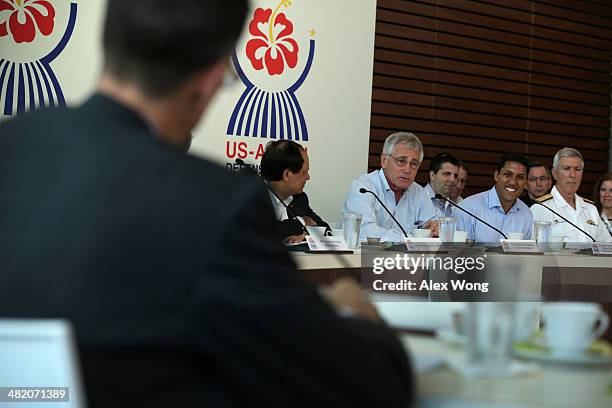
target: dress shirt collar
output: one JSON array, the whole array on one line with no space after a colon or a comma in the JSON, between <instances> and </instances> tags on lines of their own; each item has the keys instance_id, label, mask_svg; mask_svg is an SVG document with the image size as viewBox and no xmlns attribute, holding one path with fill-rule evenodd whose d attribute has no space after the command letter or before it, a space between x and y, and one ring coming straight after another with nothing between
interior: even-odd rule
<instances>
[{"instance_id":1,"label":"dress shirt collar","mask_svg":"<svg viewBox=\"0 0 612 408\"><path fill-rule=\"evenodd\" d=\"M384 191L392 191L387 180L383 169L379 169L379 173L378 175L382 186Z\"/></svg>"},{"instance_id":2,"label":"dress shirt collar","mask_svg":"<svg viewBox=\"0 0 612 408\"><path fill-rule=\"evenodd\" d=\"M434 193L432 186L431 188L431 183L426 183L425 189L426 189L428 194L431 199L434 199L435 197L435 191Z\"/></svg>"},{"instance_id":3,"label":"dress shirt collar","mask_svg":"<svg viewBox=\"0 0 612 408\"><path fill-rule=\"evenodd\" d=\"M491 210L491 208L499 207L503 212L504 210L502 206L497 192L494 185L489 191L487 195L488 206ZM511 208L508 212L508 214L513 212L520 211L518 204L519 199L515 199L515 200Z\"/></svg>"},{"instance_id":4,"label":"dress shirt collar","mask_svg":"<svg viewBox=\"0 0 612 408\"><path fill-rule=\"evenodd\" d=\"M555 206L558 208L568 207L573 210L571 206L565 199L558 190L555 185L552 189L551 192L555 201ZM577 193L575 195L576 212L580 212L585 205L583 199Z\"/></svg>"},{"instance_id":5,"label":"dress shirt collar","mask_svg":"<svg viewBox=\"0 0 612 408\"><path fill-rule=\"evenodd\" d=\"M282 205L280 201L282 201L278 198L279 197L271 192L269 192L269 193L272 198L274 204L283 206ZM282 200L285 205L288 206L290 205L293 200L293 196L291 195L284 200Z\"/></svg>"}]
</instances>

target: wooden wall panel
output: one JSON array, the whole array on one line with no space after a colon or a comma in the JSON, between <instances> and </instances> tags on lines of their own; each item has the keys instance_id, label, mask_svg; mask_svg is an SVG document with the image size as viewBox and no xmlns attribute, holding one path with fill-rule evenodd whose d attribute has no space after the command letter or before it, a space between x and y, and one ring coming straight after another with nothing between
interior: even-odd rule
<instances>
[{"instance_id":1,"label":"wooden wall panel","mask_svg":"<svg viewBox=\"0 0 612 408\"><path fill-rule=\"evenodd\" d=\"M416 181L426 182L429 159L438 152L449 151L464 159L470 168L467 194L491 188L493 169L502 154L509 151L519 152L550 165L554 154L560 147L568 145L580 149L586 161L581 193L589 197L596 179L608 169L612 47L612 0L420 0L416 1L378 0L374 64L369 169L379 168L383 140L392 132L403 130L415 132L425 144L425 158Z\"/></svg>"}]
</instances>

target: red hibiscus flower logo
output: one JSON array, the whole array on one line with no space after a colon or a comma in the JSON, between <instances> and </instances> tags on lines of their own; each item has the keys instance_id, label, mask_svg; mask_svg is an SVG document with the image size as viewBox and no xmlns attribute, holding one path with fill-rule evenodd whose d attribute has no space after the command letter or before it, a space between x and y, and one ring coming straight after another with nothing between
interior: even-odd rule
<instances>
[{"instance_id":1,"label":"red hibiscus flower logo","mask_svg":"<svg viewBox=\"0 0 612 408\"><path fill-rule=\"evenodd\" d=\"M246 53L254 69L261 70L265 66L269 75L281 75L284 71L285 64L292 69L297 65L298 49L298 44L294 39L289 37L293 32L293 23L287 19L284 13L277 13L281 5L287 6L287 0L282 0L273 13L271 9L256 8L253 17L249 24L249 32L254 37L249 40L246 45Z\"/></svg>"},{"instance_id":2,"label":"red hibiscus flower logo","mask_svg":"<svg viewBox=\"0 0 612 408\"><path fill-rule=\"evenodd\" d=\"M35 39L37 27L42 35L47 36L52 33L54 25L55 10L49 1L45 0L0 0L0 37L6 36L10 33L16 43L31 42Z\"/></svg>"}]
</instances>

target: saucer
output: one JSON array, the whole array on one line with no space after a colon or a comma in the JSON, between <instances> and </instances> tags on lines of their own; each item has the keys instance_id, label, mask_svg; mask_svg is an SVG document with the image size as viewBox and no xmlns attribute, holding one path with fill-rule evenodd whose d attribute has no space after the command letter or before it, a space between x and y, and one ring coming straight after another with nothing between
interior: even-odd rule
<instances>
[{"instance_id":1,"label":"saucer","mask_svg":"<svg viewBox=\"0 0 612 408\"><path fill-rule=\"evenodd\" d=\"M595 365L602 366L607 366L612 365L612 355L607 355L603 353L595 352L589 350L582 352L552 352L548 347L544 347L537 344L524 342L522 343L515 343L513 349L513 354L515 357L549 363L577 365L586 365L591 366Z\"/></svg>"}]
</instances>

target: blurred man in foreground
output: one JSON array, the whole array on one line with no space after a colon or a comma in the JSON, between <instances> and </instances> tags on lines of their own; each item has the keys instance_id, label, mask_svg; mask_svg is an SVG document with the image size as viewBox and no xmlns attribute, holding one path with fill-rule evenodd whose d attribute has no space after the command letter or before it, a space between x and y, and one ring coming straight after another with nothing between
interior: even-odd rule
<instances>
[{"instance_id":1,"label":"blurred man in foreground","mask_svg":"<svg viewBox=\"0 0 612 408\"><path fill-rule=\"evenodd\" d=\"M364 194L360 193L360 189L364 188L375 193L391 212L405 231L416 228L425 228L432 229L434 235L438 235L440 213L433 205L424 188L413 182L424 156L422 144L415 134L404 132L399 132L389 135L385 141L381 157L381 169L361 176L351 184L343 208L343 213L349 212L361 214L362 220L360 235L361 241L368 237L379 237L381 241L402 242L406 239L401 230L372 194L368 193Z\"/></svg>"},{"instance_id":2,"label":"blurred man in foreground","mask_svg":"<svg viewBox=\"0 0 612 408\"><path fill-rule=\"evenodd\" d=\"M551 234L561 235L566 243L588 243L592 242L591 238L543 206L550 208L557 212L590 235L596 242L611 242L612 238L608 232L605 223L600 219L600 215L593 201L580 197L577 193L580 186L584 169L584 163L582 155L575 149L568 147L564 147L555 154L553 162L552 174L556 182L550 193L537 199L542 205L536 204L532 205L531 210L533 214L534 221L547 221L552 223Z\"/></svg>"},{"instance_id":3,"label":"blurred man in foreground","mask_svg":"<svg viewBox=\"0 0 612 408\"><path fill-rule=\"evenodd\" d=\"M462 201L462 207L500 230L505 234L512 233L522 233L522 239L531 239L532 233L532 215L527 206L519 198L525 186L529 163L522 155L515 153L506 153L501 159L494 173L494 179L496 183L490 190L473 195ZM478 242L496 245L503 236L486 225L480 222L473 217L461 211L456 211L457 220L457 229L467 231L468 239L472 239Z\"/></svg>"},{"instance_id":4,"label":"blurred man in foreground","mask_svg":"<svg viewBox=\"0 0 612 408\"><path fill-rule=\"evenodd\" d=\"M373 406L404 406L412 394L407 356L393 333L381 324L373 308L354 283L340 282L322 295L297 272L277 235L267 189L247 177L233 176L215 164L183 154L191 132L222 81L230 53L243 26L247 9L247 0L129 0L109 0L103 35L105 62L97 93L78 108L35 112L0 125L0 311L4 317L67 318L74 325L90 406L95 407Z\"/></svg>"},{"instance_id":5,"label":"blurred man in foreground","mask_svg":"<svg viewBox=\"0 0 612 408\"><path fill-rule=\"evenodd\" d=\"M302 146L295 142L287 140L269 142L262 157L260 166L262 176L274 192L270 194L277 219L277 224L283 238L290 242L300 242L304 240L304 226L317 226L330 227L310 208L308 196L304 191L305 183L310 179L309 170L309 160L307 152Z\"/></svg>"}]
</instances>

